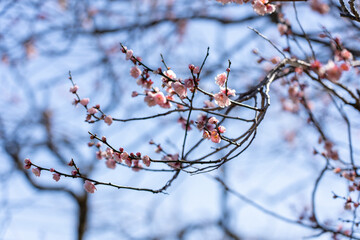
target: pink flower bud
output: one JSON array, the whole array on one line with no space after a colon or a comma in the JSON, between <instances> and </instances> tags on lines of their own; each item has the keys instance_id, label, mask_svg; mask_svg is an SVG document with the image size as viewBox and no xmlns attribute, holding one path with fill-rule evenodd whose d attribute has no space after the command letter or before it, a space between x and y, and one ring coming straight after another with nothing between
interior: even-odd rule
<instances>
[{"instance_id":1,"label":"pink flower bud","mask_svg":"<svg viewBox=\"0 0 360 240\"><path fill-rule=\"evenodd\" d=\"M78 171L76 170L72 170L71 173L72 176L76 176L78 173Z\"/></svg>"},{"instance_id":2,"label":"pink flower bud","mask_svg":"<svg viewBox=\"0 0 360 240\"><path fill-rule=\"evenodd\" d=\"M50 172L54 172L56 170L54 168L50 168Z\"/></svg>"},{"instance_id":3,"label":"pink flower bud","mask_svg":"<svg viewBox=\"0 0 360 240\"><path fill-rule=\"evenodd\" d=\"M92 107L88 109L88 113L91 114L96 114L98 111L96 108Z\"/></svg>"},{"instance_id":4,"label":"pink flower bud","mask_svg":"<svg viewBox=\"0 0 360 240\"><path fill-rule=\"evenodd\" d=\"M57 182L60 180L60 176L62 176L58 173L54 173L53 175L53 179Z\"/></svg>"},{"instance_id":5,"label":"pink flower bud","mask_svg":"<svg viewBox=\"0 0 360 240\"><path fill-rule=\"evenodd\" d=\"M111 116L109 115L107 115L104 120L104 122L108 124L110 126L112 124L113 120Z\"/></svg>"},{"instance_id":6,"label":"pink flower bud","mask_svg":"<svg viewBox=\"0 0 360 240\"><path fill-rule=\"evenodd\" d=\"M148 155L144 155L146 156L143 156L142 160L145 166L146 165L148 168L150 165L150 159Z\"/></svg>"},{"instance_id":7,"label":"pink flower bud","mask_svg":"<svg viewBox=\"0 0 360 240\"><path fill-rule=\"evenodd\" d=\"M97 190L94 184L91 182L87 180L86 180L84 184L84 189L89 193L94 193L95 191L96 190Z\"/></svg>"},{"instance_id":8,"label":"pink flower bud","mask_svg":"<svg viewBox=\"0 0 360 240\"><path fill-rule=\"evenodd\" d=\"M84 107L85 106L89 103L90 99L88 98L84 98L80 100L80 105L81 103Z\"/></svg>"},{"instance_id":9,"label":"pink flower bud","mask_svg":"<svg viewBox=\"0 0 360 240\"><path fill-rule=\"evenodd\" d=\"M133 97L137 97L138 96L138 92L134 91L133 91L131 96Z\"/></svg>"},{"instance_id":10,"label":"pink flower bud","mask_svg":"<svg viewBox=\"0 0 360 240\"><path fill-rule=\"evenodd\" d=\"M40 177L41 172L40 168L32 168L32 172L33 172L35 176Z\"/></svg>"},{"instance_id":11,"label":"pink flower bud","mask_svg":"<svg viewBox=\"0 0 360 240\"><path fill-rule=\"evenodd\" d=\"M75 86L71 87L69 91L74 94L76 93L79 88L77 85L73 85Z\"/></svg>"},{"instance_id":12,"label":"pink flower bud","mask_svg":"<svg viewBox=\"0 0 360 240\"><path fill-rule=\"evenodd\" d=\"M217 124L219 121L214 117L210 117L212 118L209 118L208 122L211 124Z\"/></svg>"},{"instance_id":13,"label":"pink flower bud","mask_svg":"<svg viewBox=\"0 0 360 240\"><path fill-rule=\"evenodd\" d=\"M130 60L133 55L133 50L129 49L131 50L127 50L126 53L126 60Z\"/></svg>"}]
</instances>

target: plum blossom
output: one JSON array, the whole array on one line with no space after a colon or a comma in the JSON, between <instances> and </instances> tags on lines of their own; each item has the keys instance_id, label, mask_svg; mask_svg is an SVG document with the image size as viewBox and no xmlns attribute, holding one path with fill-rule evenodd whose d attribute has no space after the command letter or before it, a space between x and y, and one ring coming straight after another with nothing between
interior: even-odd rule
<instances>
[{"instance_id":1,"label":"plum blossom","mask_svg":"<svg viewBox=\"0 0 360 240\"><path fill-rule=\"evenodd\" d=\"M129 49L131 50L127 50L126 53L126 60L130 60L133 55L133 50Z\"/></svg>"},{"instance_id":2,"label":"plum blossom","mask_svg":"<svg viewBox=\"0 0 360 240\"><path fill-rule=\"evenodd\" d=\"M310 3L310 5L311 9L321 14L325 14L329 12L330 8L328 4L320 2L319 0L312 0Z\"/></svg>"},{"instance_id":3,"label":"plum blossom","mask_svg":"<svg viewBox=\"0 0 360 240\"><path fill-rule=\"evenodd\" d=\"M329 60L329 61L324 67L327 80L328 79L333 82L335 82L339 80L342 74L342 69L336 65L333 61Z\"/></svg>"},{"instance_id":4,"label":"plum blossom","mask_svg":"<svg viewBox=\"0 0 360 240\"><path fill-rule=\"evenodd\" d=\"M60 180L60 176L62 176L58 173L54 173L53 175L53 179L57 182Z\"/></svg>"},{"instance_id":5,"label":"plum blossom","mask_svg":"<svg viewBox=\"0 0 360 240\"><path fill-rule=\"evenodd\" d=\"M155 103L161 106L161 105L166 103L167 100L166 99L163 93L161 92L159 92L154 95L154 99Z\"/></svg>"},{"instance_id":6,"label":"plum blossom","mask_svg":"<svg viewBox=\"0 0 360 240\"><path fill-rule=\"evenodd\" d=\"M111 169L115 169L116 165L116 161L114 159L110 158L106 161L106 166Z\"/></svg>"},{"instance_id":7,"label":"plum blossom","mask_svg":"<svg viewBox=\"0 0 360 240\"><path fill-rule=\"evenodd\" d=\"M211 137L209 132L205 130L204 129L203 136L201 136L205 139L210 139Z\"/></svg>"},{"instance_id":8,"label":"plum blossom","mask_svg":"<svg viewBox=\"0 0 360 240\"><path fill-rule=\"evenodd\" d=\"M157 104L155 100L155 93L148 91L147 90L144 100L148 105L150 107L155 106Z\"/></svg>"},{"instance_id":9,"label":"plum blossom","mask_svg":"<svg viewBox=\"0 0 360 240\"><path fill-rule=\"evenodd\" d=\"M142 157L142 160L145 166L146 165L148 167L149 167L151 162L150 163L150 159L148 155L146 155Z\"/></svg>"},{"instance_id":10,"label":"plum blossom","mask_svg":"<svg viewBox=\"0 0 360 240\"><path fill-rule=\"evenodd\" d=\"M278 26L277 27L279 32L281 36L287 34L288 30L288 26L285 24L280 23L276 25Z\"/></svg>"},{"instance_id":11,"label":"plum blossom","mask_svg":"<svg viewBox=\"0 0 360 240\"><path fill-rule=\"evenodd\" d=\"M163 72L164 74L165 75L170 78L174 80L176 79L176 75L172 70L168 70Z\"/></svg>"},{"instance_id":12,"label":"plum blossom","mask_svg":"<svg viewBox=\"0 0 360 240\"><path fill-rule=\"evenodd\" d=\"M193 71L194 74L199 74L200 72L200 67L198 66L196 66Z\"/></svg>"},{"instance_id":13,"label":"plum blossom","mask_svg":"<svg viewBox=\"0 0 360 240\"><path fill-rule=\"evenodd\" d=\"M341 52L341 57L345 60L352 60L353 58L353 57L352 53L347 50L348 49L343 49Z\"/></svg>"},{"instance_id":14,"label":"plum blossom","mask_svg":"<svg viewBox=\"0 0 360 240\"><path fill-rule=\"evenodd\" d=\"M31 167L31 162L29 158L27 158L24 160L25 166L24 164L24 169L30 169Z\"/></svg>"},{"instance_id":15,"label":"plum blossom","mask_svg":"<svg viewBox=\"0 0 360 240\"><path fill-rule=\"evenodd\" d=\"M215 94L214 95L215 102L218 106L223 108L226 107L230 106L231 103L229 98L227 97L231 95L234 96L235 96L235 90L230 89L228 88L226 94L226 89L222 88L221 87L221 91L219 93Z\"/></svg>"},{"instance_id":16,"label":"plum blossom","mask_svg":"<svg viewBox=\"0 0 360 240\"><path fill-rule=\"evenodd\" d=\"M219 126L218 129L219 133L223 133L226 132L226 128L223 126Z\"/></svg>"},{"instance_id":17,"label":"plum blossom","mask_svg":"<svg viewBox=\"0 0 360 240\"><path fill-rule=\"evenodd\" d=\"M182 99L186 98L187 92L187 90L185 86L179 82L177 81L178 82L173 82L171 85L171 86L176 93L178 94L181 99Z\"/></svg>"},{"instance_id":18,"label":"plum blossom","mask_svg":"<svg viewBox=\"0 0 360 240\"><path fill-rule=\"evenodd\" d=\"M98 111L96 108L92 107L88 109L88 113L91 114L96 114Z\"/></svg>"},{"instance_id":19,"label":"plum blossom","mask_svg":"<svg viewBox=\"0 0 360 240\"><path fill-rule=\"evenodd\" d=\"M227 79L227 75L224 71L223 73L219 74L215 77L215 80L216 84L220 86L220 87L224 86L225 83Z\"/></svg>"},{"instance_id":20,"label":"plum blossom","mask_svg":"<svg viewBox=\"0 0 360 240\"><path fill-rule=\"evenodd\" d=\"M110 126L113 122L113 118L109 115L107 115L104 120L104 122Z\"/></svg>"},{"instance_id":21,"label":"plum blossom","mask_svg":"<svg viewBox=\"0 0 360 240\"><path fill-rule=\"evenodd\" d=\"M137 78L141 75L141 71L137 66L133 66L130 70L130 74L133 78Z\"/></svg>"},{"instance_id":22,"label":"plum blossom","mask_svg":"<svg viewBox=\"0 0 360 240\"><path fill-rule=\"evenodd\" d=\"M87 180L85 180L84 187L85 190L89 193L94 193L95 191L96 190L97 190L94 184L91 182Z\"/></svg>"},{"instance_id":23,"label":"plum blossom","mask_svg":"<svg viewBox=\"0 0 360 240\"><path fill-rule=\"evenodd\" d=\"M221 139L219 133L218 134L217 130L213 130L212 132L211 130L211 138L210 138L212 142L216 143L220 143L221 141Z\"/></svg>"},{"instance_id":24,"label":"plum blossom","mask_svg":"<svg viewBox=\"0 0 360 240\"><path fill-rule=\"evenodd\" d=\"M208 121L210 124L217 124L219 122L218 119L217 119L214 117L210 117Z\"/></svg>"},{"instance_id":25,"label":"plum blossom","mask_svg":"<svg viewBox=\"0 0 360 240\"><path fill-rule=\"evenodd\" d=\"M181 163L179 162L172 162L174 161L178 161L179 159L179 155L178 153L176 154L169 154L163 157L162 160L165 161L172 161L168 163L168 165L176 169L179 169L181 167Z\"/></svg>"},{"instance_id":26,"label":"plum blossom","mask_svg":"<svg viewBox=\"0 0 360 240\"><path fill-rule=\"evenodd\" d=\"M40 177L41 171L41 169L39 168L32 168L32 172L33 172L35 176Z\"/></svg>"},{"instance_id":27,"label":"plum blossom","mask_svg":"<svg viewBox=\"0 0 360 240\"><path fill-rule=\"evenodd\" d=\"M80 100L80 104L84 106L86 106L90 101L90 99L88 98L84 98Z\"/></svg>"},{"instance_id":28,"label":"plum blossom","mask_svg":"<svg viewBox=\"0 0 360 240\"><path fill-rule=\"evenodd\" d=\"M275 5L271 4L270 5L268 0L254 0L252 3L253 8L255 12L259 15L262 15L269 14L273 13L276 9Z\"/></svg>"},{"instance_id":29,"label":"plum blossom","mask_svg":"<svg viewBox=\"0 0 360 240\"><path fill-rule=\"evenodd\" d=\"M79 88L77 85L73 85L75 86L71 87L69 91L74 94L76 93Z\"/></svg>"}]
</instances>

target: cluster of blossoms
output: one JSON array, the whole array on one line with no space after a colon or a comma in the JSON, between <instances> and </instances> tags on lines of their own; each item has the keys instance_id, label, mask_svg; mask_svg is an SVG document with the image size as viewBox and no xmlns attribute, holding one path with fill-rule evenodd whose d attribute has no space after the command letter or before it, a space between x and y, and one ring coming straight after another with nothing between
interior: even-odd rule
<instances>
[{"instance_id":1,"label":"cluster of blossoms","mask_svg":"<svg viewBox=\"0 0 360 240\"><path fill-rule=\"evenodd\" d=\"M143 168L141 162L140 164L140 160L142 160L142 162L145 166L149 167L150 165L150 157L147 155L142 156L140 152L135 153L137 154L132 153L128 154L123 148L119 148L119 151L115 151L109 147L104 151L101 150L101 143L99 142L95 144L94 142L87 143L90 147L95 145L98 149L96 153L96 158L100 160L104 158L106 161L105 163L107 167L111 169L115 169L117 163L121 163L124 161L127 166L132 168L134 171L138 171ZM105 137L102 137L101 141L105 143L107 141ZM92 134L89 138L93 139L95 138Z\"/></svg>"},{"instance_id":2,"label":"cluster of blossoms","mask_svg":"<svg viewBox=\"0 0 360 240\"><path fill-rule=\"evenodd\" d=\"M61 175L63 175L69 177L81 177L79 170L75 165L73 160L72 160L67 164L70 166L74 166L75 168L76 169L71 171L71 175L67 174L61 173L57 171L56 172L54 168L44 169L46 168L34 167L32 168L32 172L36 177L40 177L41 173L41 170L45 170L53 173L53 178L57 183L60 179ZM96 189L95 185L90 181L86 179L83 186L86 191L90 193L94 193ZM29 158L26 158L24 161L24 169L29 169L34 165Z\"/></svg>"},{"instance_id":3,"label":"cluster of blossoms","mask_svg":"<svg viewBox=\"0 0 360 240\"><path fill-rule=\"evenodd\" d=\"M75 106L80 103L82 105L86 108L88 113L86 117L86 121L91 123L95 121L91 119L93 118L91 117L95 117L95 119L100 120L102 120L103 119L106 124L110 126L113 122L113 118L109 115L104 115L100 108L100 105L98 104L92 107L88 108L88 103L89 105L90 99L88 98L84 98L80 99L80 98L77 93L77 92L79 88L75 83L69 90L71 93L76 95L77 97L77 99L75 98L73 103ZM98 117L94 114L96 114L100 111L102 115L99 117Z\"/></svg>"},{"instance_id":4,"label":"cluster of blossoms","mask_svg":"<svg viewBox=\"0 0 360 240\"><path fill-rule=\"evenodd\" d=\"M268 0L253 0L252 3L253 8L256 13L260 15L270 14L274 12L276 9L275 5L271 4L270 4ZM244 2L246 3L250 0L215 0L223 4L232 3L243 4Z\"/></svg>"},{"instance_id":5,"label":"cluster of blossoms","mask_svg":"<svg viewBox=\"0 0 360 240\"><path fill-rule=\"evenodd\" d=\"M224 88L224 84L226 87L227 77L228 79L228 74L230 71L230 69L228 68L226 69L227 73L223 72L225 73L218 74L215 78L215 82L220 88L220 92L215 94L214 95L215 102L218 106L222 108L230 106L231 104L229 97L230 96L235 96L235 90L228 88Z\"/></svg>"},{"instance_id":6,"label":"cluster of blossoms","mask_svg":"<svg viewBox=\"0 0 360 240\"><path fill-rule=\"evenodd\" d=\"M353 57L351 53L346 49L342 49L341 51L339 50L335 50L335 57L333 62L333 60L329 60L327 64L323 65L322 63L317 60L313 61L311 65L312 70L319 75L320 78L325 78L333 82L337 82L341 77L343 71L349 71L350 69L351 64L350 64L353 59ZM336 63L336 62L344 61L340 64ZM335 39L335 41L340 41L337 39ZM337 43L335 44L339 45L341 44Z\"/></svg>"},{"instance_id":7,"label":"cluster of blossoms","mask_svg":"<svg viewBox=\"0 0 360 240\"><path fill-rule=\"evenodd\" d=\"M225 133L226 129L225 127L218 124L219 120L214 117L207 118L207 116L201 113L198 117L197 122L196 120L197 128L202 131L203 131L203 138L208 139L215 143L220 143L221 139L221 138L220 134Z\"/></svg>"}]
</instances>

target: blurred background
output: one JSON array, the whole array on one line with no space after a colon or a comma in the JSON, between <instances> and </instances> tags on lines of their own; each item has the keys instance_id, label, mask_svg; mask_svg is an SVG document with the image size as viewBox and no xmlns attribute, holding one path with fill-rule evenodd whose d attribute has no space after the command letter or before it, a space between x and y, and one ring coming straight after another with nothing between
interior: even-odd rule
<instances>
[{"instance_id":1,"label":"blurred background","mask_svg":"<svg viewBox=\"0 0 360 240\"><path fill-rule=\"evenodd\" d=\"M121 119L153 115L165 111L157 106L149 109L141 96L131 97L132 91L144 91L129 74L132 65L121 51L120 42L129 48L151 68L163 67L160 54L164 56L167 65L182 79L190 77L189 64L200 66L210 46L210 54L202 72L200 86L210 92L217 92L214 77L226 70L229 58L232 62L229 86L239 92L244 92L261 81L281 55L265 40L247 27L256 28L281 49L291 48L287 55L309 61L312 54L308 39L319 61L325 63L334 57L333 41L329 38L320 38L319 33L329 33L342 39L344 45L356 58L359 53L359 28L358 23L339 17L339 3L335 1L324 2L314 1L293 3L283 1L274 14L259 17L252 9L251 4L222 4L215 1L161 0L84 1L62 0L41 1L33 0L12 1L2 0L0 4L0 196L0 240L23 239L274 239L331 238L334 234L296 223L300 221L311 227L316 202L317 221L335 231L350 229L356 219L356 209L345 210L343 199L333 199L333 193L347 198L349 181L330 171L322 172L326 163L323 157L312 153L324 151L323 144L318 142L319 133L309 121L309 113L305 107L289 101L288 87L295 73L276 80L270 88L271 105L256 133L256 138L245 152L216 170L201 174L181 173L163 195L99 186L94 194L88 194L83 188L83 179L62 178L56 183L49 172L43 171L39 179L23 167L25 157L38 165L70 174L72 169L66 164L73 158L81 171L91 178L120 185L159 189L173 176L172 172L133 171L127 167L118 165L114 170L106 167L105 161L96 159L96 148L88 148L89 131L106 138L116 148L122 147L129 152L140 152L154 158L162 158L148 142L153 139L171 154L180 152L184 131L177 121L182 114L176 114L144 121L114 122L110 127L102 122L85 123L86 111L83 107L71 105L75 96L70 93L69 69L82 97L90 97L90 105L100 104L103 111L115 118ZM316 82L308 78L298 76L307 87L306 95L316 119L338 152L342 162L349 162L348 127L328 93ZM343 106L351 123L352 141L357 143L359 139L359 119L356 110ZM359 88L357 70L353 69L342 76L342 83L352 89ZM209 141L193 154L202 156L213 149L216 145ZM201 139L202 133L195 129L189 131L189 146ZM229 122L226 128L231 132L243 131L243 124ZM277 24L287 22L291 34L280 35ZM353 144L353 154L356 161L359 153L359 144ZM155 86L161 87L161 77L151 76ZM238 110L237 115L244 117L249 116L246 110ZM154 169L172 169L166 166L153 164ZM214 178L219 176L231 191ZM332 166L337 167L341 163L335 161Z\"/></svg>"}]
</instances>

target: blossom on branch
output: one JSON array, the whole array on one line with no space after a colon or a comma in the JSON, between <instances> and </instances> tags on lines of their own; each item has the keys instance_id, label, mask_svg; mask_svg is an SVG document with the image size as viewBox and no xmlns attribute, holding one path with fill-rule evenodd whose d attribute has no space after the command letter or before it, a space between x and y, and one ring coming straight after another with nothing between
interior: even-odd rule
<instances>
[{"instance_id":1,"label":"blossom on branch","mask_svg":"<svg viewBox=\"0 0 360 240\"><path fill-rule=\"evenodd\" d=\"M262 15L269 14L273 13L276 9L275 5L271 4L270 5L268 0L254 0L252 3L253 8L255 12L259 15Z\"/></svg>"},{"instance_id":2,"label":"blossom on branch","mask_svg":"<svg viewBox=\"0 0 360 240\"><path fill-rule=\"evenodd\" d=\"M227 91L225 88L221 88L221 91L219 93L215 94L214 95L215 102L218 106L223 108L226 107L230 106L231 103L229 97L230 95L235 96L235 90L234 90L227 88Z\"/></svg>"},{"instance_id":3,"label":"blossom on branch","mask_svg":"<svg viewBox=\"0 0 360 240\"><path fill-rule=\"evenodd\" d=\"M87 180L85 180L84 187L85 190L89 193L94 193L95 191L96 190L97 190L94 184L91 182Z\"/></svg>"},{"instance_id":4,"label":"blossom on branch","mask_svg":"<svg viewBox=\"0 0 360 240\"><path fill-rule=\"evenodd\" d=\"M215 78L215 80L216 84L220 86L221 87L223 87L227 79L227 75L224 71L224 73L218 74Z\"/></svg>"},{"instance_id":5,"label":"blossom on branch","mask_svg":"<svg viewBox=\"0 0 360 240\"><path fill-rule=\"evenodd\" d=\"M137 66L133 66L130 70L130 74L133 78L137 78L141 75L141 71Z\"/></svg>"},{"instance_id":6,"label":"blossom on branch","mask_svg":"<svg viewBox=\"0 0 360 240\"><path fill-rule=\"evenodd\" d=\"M32 172L33 172L35 176L40 177L41 171L41 169L39 168L32 168Z\"/></svg>"}]
</instances>

